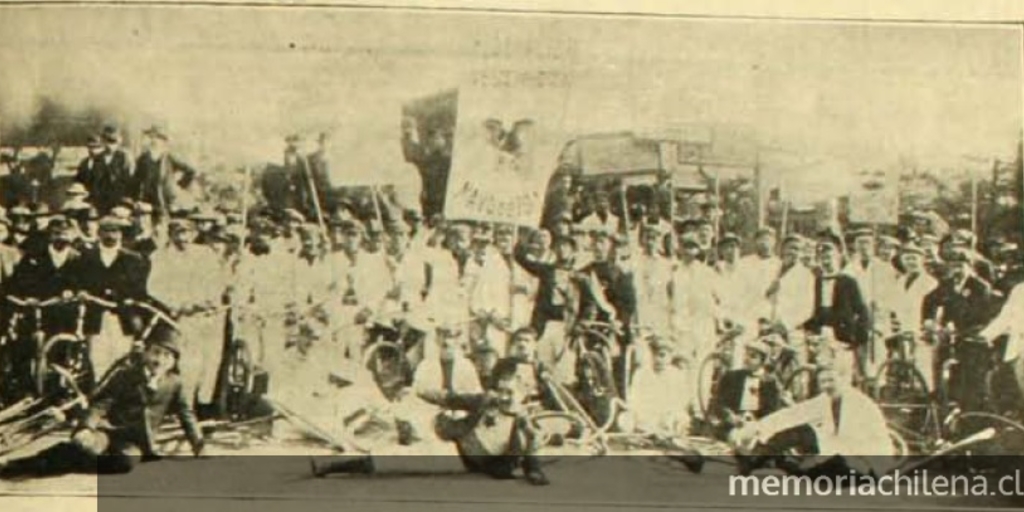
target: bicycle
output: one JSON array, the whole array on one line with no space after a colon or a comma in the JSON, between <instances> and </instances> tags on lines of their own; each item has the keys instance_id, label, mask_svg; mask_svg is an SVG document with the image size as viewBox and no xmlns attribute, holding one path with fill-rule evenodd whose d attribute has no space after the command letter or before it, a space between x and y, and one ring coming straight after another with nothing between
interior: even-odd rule
<instances>
[{"instance_id":1,"label":"bicycle","mask_svg":"<svg viewBox=\"0 0 1024 512\"><path fill-rule=\"evenodd\" d=\"M89 354L88 341L84 333L84 323L88 306L93 305L112 310L116 308L118 304L81 292L77 296L59 300L59 304L76 306L76 317L74 333L58 333L48 337L38 350L35 378L36 391L42 396L48 394L55 386L58 388L66 384L67 379L61 377L54 369L58 366L71 373L79 389L90 390L93 385L94 372Z\"/></svg>"},{"instance_id":2,"label":"bicycle","mask_svg":"<svg viewBox=\"0 0 1024 512\"><path fill-rule=\"evenodd\" d=\"M382 317L372 320L366 331L366 341L363 347L362 366L371 372L375 382L389 402L401 396L402 389L412 384L414 372L422 355L414 353L423 347L423 336L400 316Z\"/></svg>"},{"instance_id":3,"label":"bicycle","mask_svg":"<svg viewBox=\"0 0 1024 512\"><path fill-rule=\"evenodd\" d=\"M0 412L0 457L4 457L24 448L41 438L64 427L67 423L67 417L75 415L71 412L88 408L89 399L75 383L76 377L61 366L54 366L53 370L65 381L67 387L61 388L68 391L67 395L49 398L59 398L57 405L48 406L45 399L36 399L26 398Z\"/></svg>"},{"instance_id":4,"label":"bicycle","mask_svg":"<svg viewBox=\"0 0 1024 512\"><path fill-rule=\"evenodd\" d=\"M133 307L148 312L149 317L145 324L134 337L131 350L116 360L105 373L96 380L95 389L100 389L117 371L142 363L142 353L149 338L158 324L164 322L175 330L181 332L177 322L160 308L141 300L127 299L121 304L126 307Z\"/></svg>"},{"instance_id":5,"label":"bicycle","mask_svg":"<svg viewBox=\"0 0 1024 512\"><path fill-rule=\"evenodd\" d=\"M38 389L35 384L36 380L39 345L46 339L43 323L43 311L61 305L63 298L57 297L42 300L12 296L7 296L6 301L14 307L8 319L7 329L0 341L0 365L4 386L3 392L0 397L0 403L11 404L26 396L38 396ZM23 324L27 316L32 322L31 329L25 331Z\"/></svg>"},{"instance_id":6,"label":"bicycle","mask_svg":"<svg viewBox=\"0 0 1024 512\"><path fill-rule=\"evenodd\" d=\"M717 392L718 386L723 376L733 368L734 355L736 351L736 340L744 331L740 328L736 327L727 330L721 334L715 345L715 349L701 361L698 368L697 389L698 406L702 417L707 417L712 399Z\"/></svg>"}]
</instances>

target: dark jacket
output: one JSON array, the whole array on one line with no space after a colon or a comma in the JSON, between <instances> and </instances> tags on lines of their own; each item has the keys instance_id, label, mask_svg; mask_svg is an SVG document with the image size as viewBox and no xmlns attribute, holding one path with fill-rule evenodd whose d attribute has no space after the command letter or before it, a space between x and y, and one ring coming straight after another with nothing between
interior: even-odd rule
<instances>
[{"instance_id":1,"label":"dark jacket","mask_svg":"<svg viewBox=\"0 0 1024 512\"><path fill-rule=\"evenodd\" d=\"M516 262L525 270L538 280L538 287L531 319L531 327L542 335L548 321L571 321L572 310L578 305L578 294L572 279L574 272L571 263L558 264L554 262L542 262L531 259L521 247L515 254Z\"/></svg>"},{"instance_id":2,"label":"dark jacket","mask_svg":"<svg viewBox=\"0 0 1024 512\"><path fill-rule=\"evenodd\" d=\"M922 306L922 319L940 320L944 326L949 323L953 324L957 332L963 333L981 330L995 315L995 301L991 286L981 278L971 275L967 279L961 290L956 290L953 282L947 279L925 297ZM942 312L942 319L937 318L940 308Z\"/></svg>"},{"instance_id":3,"label":"dark jacket","mask_svg":"<svg viewBox=\"0 0 1024 512\"><path fill-rule=\"evenodd\" d=\"M101 215L105 215L124 198L128 197L131 187L133 162L124 150L118 149L112 153L109 163L102 154L95 159L90 170L76 178L85 186L89 193L90 201Z\"/></svg>"},{"instance_id":4,"label":"dark jacket","mask_svg":"<svg viewBox=\"0 0 1024 512\"><path fill-rule=\"evenodd\" d=\"M827 279L834 279L834 283L831 307L823 307L822 302L821 291L824 278L820 275L815 277L814 300L814 306L812 317L803 324L803 328L819 335L823 327L830 327L838 341L853 346L859 346L868 342L872 324L869 310L864 300L856 280L850 276L842 273Z\"/></svg>"},{"instance_id":5,"label":"dark jacket","mask_svg":"<svg viewBox=\"0 0 1024 512\"><path fill-rule=\"evenodd\" d=\"M78 280L81 255L77 250L71 248L64 264L58 269L47 249L23 256L16 268L6 292L18 297L45 300L60 296L66 291L75 291L79 288ZM50 308L43 311L43 326L46 333L67 332L74 332L77 312L73 305Z\"/></svg>"},{"instance_id":6,"label":"dark jacket","mask_svg":"<svg viewBox=\"0 0 1024 512\"><path fill-rule=\"evenodd\" d=\"M128 192L131 199L148 203L154 207L154 211L157 217L166 217L175 201L175 188L185 188L191 185L197 174L193 168L178 158L168 153L155 157L148 152L144 152L137 160L135 173L132 178Z\"/></svg>"},{"instance_id":7,"label":"dark jacket","mask_svg":"<svg viewBox=\"0 0 1024 512\"><path fill-rule=\"evenodd\" d=\"M709 410L713 416L724 420L728 418L727 410L738 414L744 392L744 385L751 372L746 369L739 369L725 373L718 385L717 391L713 397ZM759 409L754 412L755 417L760 419L782 408L783 404L781 387L777 380L771 375L765 375L760 378L759 395Z\"/></svg>"},{"instance_id":8,"label":"dark jacket","mask_svg":"<svg viewBox=\"0 0 1024 512\"><path fill-rule=\"evenodd\" d=\"M78 261L76 280L80 289L94 296L118 303L128 299L140 300L147 298L147 285L149 273L149 265L143 257L134 252L121 248L111 267L106 267L101 260L99 247L84 253ZM86 318L85 328L86 334L97 334L100 329L103 310L91 306ZM128 310L121 310L119 314L124 329L129 332Z\"/></svg>"},{"instance_id":9,"label":"dark jacket","mask_svg":"<svg viewBox=\"0 0 1024 512\"><path fill-rule=\"evenodd\" d=\"M202 439L178 373L174 371L163 377L154 390L147 387L147 377L144 368L140 365L127 368L113 375L107 383L96 394L83 422L83 427L107 431L115 442L130 443L139 446L144 455L156 455L155 433L168 414L177 417L190 443L195 447Z\"/></svg>"},{"instance_id":10,"label":"dark jacket","mask_svg":"<svg viewBox=\"0 0 1024 512\"><path fill-rule=\"evenodd\" d=\"M488 454L478 453L472 440L476 429L487 426L489 416L502 414L492 410L493 406L487 404L487 395L481 394L471 395L450 395L444 405L444 409L465 411L469 414L460 418L455 418L443 412L435 418L435 428L439 437L456 443L460 457L467 470L471 472L482 473L495 478L510 478L524 457L532 457L527 451L525 418L516 418L509 430L509 449L504 453L492 453Z\"/></svg>"},{"instance_id":11,"label":"dark jacket","mask_svg":"<svg viewBox=\"0 0 1024 512\"><path fill-rule=\"evenodd\" d=\"M330 167L327 155L322 151L318 151L308 155L307 159L312 178L316 191L316 196L323 214L326 216L336 208L331 192L330 173ZM310 218L315 218L315 210L311 212Z\"/></svg>"},{"instance_id":12,"label":"dark jacket","mask_svg":"<svg viewBox=\"0 0 1024 512\"><path fill-rule=\"evenodd\" d=\"M579 317L585 320L605 322L617 321L626 327L630 326L636 315L637 297L633 275L614 262L594 262L583 269L578 276L580 283L580 294ZM614 309L614 316L603 310L599 305L597 299L586 287L584 281L591 275L595 276L599 287L595 292L603 293L606 300Z\"/></svg>"}]
</instances>

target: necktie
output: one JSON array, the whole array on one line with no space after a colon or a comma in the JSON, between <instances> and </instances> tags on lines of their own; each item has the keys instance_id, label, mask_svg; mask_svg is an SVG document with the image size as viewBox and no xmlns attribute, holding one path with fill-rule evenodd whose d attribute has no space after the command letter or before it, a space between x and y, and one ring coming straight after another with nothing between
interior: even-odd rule
<instances>
[{"instance_id":1,"label":"necktie","mask_svg":"<svg viewBox=\"0 0 1024 512\"><path fill-rule=\"evenodd\" d=\"M835 431L838 432L840 424L841 406L841 398L837 398L832 400L831 406L833 419L834 423Z\"/></svg>"}]
</instances>

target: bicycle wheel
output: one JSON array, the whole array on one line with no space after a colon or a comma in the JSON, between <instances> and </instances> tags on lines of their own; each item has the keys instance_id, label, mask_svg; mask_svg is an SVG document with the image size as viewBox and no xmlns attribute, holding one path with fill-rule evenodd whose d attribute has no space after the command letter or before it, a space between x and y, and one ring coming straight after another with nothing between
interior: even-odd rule
<instances>
[{"instance_id":1,"label":"bicycle wheel","mask_svg":"<svg viewBox=\"0 0 1024 512\"><path fill-rule=\"evenodd\" d=\"M814 396L818 393L815 368L811 366L801 366L794 371L785 382L785 390L792 399L796 402L804 401Z\"/></svg>"},{"instance_id":2,"label":"bicycle wheel","mask_svg":"<svg viewBox=\"0 0 1024 512\"><path fill-rule=\"evenodd\" d=\"M952 439L962 439L986 429L991 428L995 430L995 437L989 441L981 443L970 450L970 454L974 455L991 456L995 460L1003 456L1024 453L1024 424L1005 416L986 412L965 412L950 422L949 428ZM1015 457L1002 457L1007 460Z\"/></svg>"},{"instance_id":3,"label":"bicycle wheel","mask_svg":"<svg viewBox=\"0 0 1024 512\"><path fill-rule=\"evenodd\" d=\"M698 387L697 391L698 405L703 416L707 417L709 410L711 401L717 392L718 385L722 377L729 368L729 360L722 354L715 353L707 356L701 363L698 370Z\"/></svg>"},{"instance_id":4,"label":"bicycle wheel","mask_svg":"<svg viewBox=\"0 0 1024 512\"><path fill-rule=\"evenodd\" d=\"M408 379L408 369L403 348L397 343L382 341L378 341L368 348L364 357L364 365L371 373L376 383L386 398L393 400L405 385Z\"/></svg>"},{"instance_id":5,"label":"bicycle wheel","mask_svg":"<svg viewBox=\"0 0 1024 512\"><path fill-rule=\"evenodd\" d=\"M40 349L38 363L36 369L36 389L40 396L63 395L73 392L77 389L91 389L93 384L88 359L87 343L73 334L57 334L46 341ZM65 372L59 372L54 368L59 365Z\"/></svg>"},{"instance_id":6,"label":"bicycle wheel","mask_svg":"<svg viewBox=\"0 0 1024 512\"><path fill-rule=\"evenodd\" d=\"M889 423L911 432L927 432L932 403L925 379L918 369L911 362L895 359L886 362L879 368L871 394L882 409Z\"/></svg>"},{"instance_id":7,"label":"bicycle wheel","mask_svg":"<svg viewBox=\"0 0 1024 512\"><path fill-rule=\"evenodd\" d=\"M901 432L890 427L889 432L889 436L892 442L894 452L895 464L899 464L911 453L910 446Z\"/></svg>"}]
</instances>

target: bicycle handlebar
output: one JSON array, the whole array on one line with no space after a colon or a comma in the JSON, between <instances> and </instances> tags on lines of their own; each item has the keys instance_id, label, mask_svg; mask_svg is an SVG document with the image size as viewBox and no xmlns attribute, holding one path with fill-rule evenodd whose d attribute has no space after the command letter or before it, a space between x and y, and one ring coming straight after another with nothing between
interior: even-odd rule
<instances>
[{"instance_id":1,"label":"bicycle handlebar","mask_svg":"<svg viewBox=\"0 0 1024 512\"><path fill-rule=\"evenodd\" d=\"M114 302L94 296L86 292L79 292L76 296L69 300L69 302L75 302L88 303L110 309L114 309L118 307L118 304Z\"/></svg>"},{"instance_id":2,"label":"bicycle handlebar","mask_svg":"<svg viewBox=\"0 0 1024 512\"><path fill-rule=\"evenodd\" d=\"M36 308L43 309L55 306L63 303L65 301L60 297L54 297L43 300L32 298L23 298L10 295L6 297L7 301L16 306L26 308Z\"/></svg>"}]
</instances>

